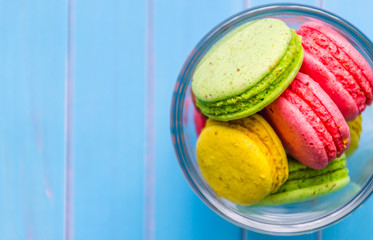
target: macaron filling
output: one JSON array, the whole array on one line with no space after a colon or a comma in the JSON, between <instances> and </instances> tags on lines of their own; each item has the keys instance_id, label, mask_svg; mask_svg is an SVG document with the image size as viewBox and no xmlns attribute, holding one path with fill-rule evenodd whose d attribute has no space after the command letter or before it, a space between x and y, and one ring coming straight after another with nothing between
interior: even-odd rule
<instances>
[{"instance_id":1,"label":"macaron filling","mask_svg":"<svg viewBox=\"0 0 373 240\"><path fill-rule=\"evenodd\" d=\"M204 114L217 120L236 119L249 115L259 111L269 104L270 104L271 100L276 98L283 92L278 90L279 86L284 85L289 85L295 76L300 67L303 57L303 49L301 45L301 38L292 30L292 38L285 54L281 60L264 79L257 84L246 91L236 96L215 102L204 102L197 99L197 106L201 109Z\"/></svg>"}]
</instances>

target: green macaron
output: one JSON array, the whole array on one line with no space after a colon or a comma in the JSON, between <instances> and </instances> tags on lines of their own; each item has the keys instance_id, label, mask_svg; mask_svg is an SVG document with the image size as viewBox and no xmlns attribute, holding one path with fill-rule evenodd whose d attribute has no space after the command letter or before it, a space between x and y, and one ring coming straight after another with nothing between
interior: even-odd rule
<instances>
[{"instance_id":1,"label":"green macaron","mask_svg":"<svg viewBox=\"0 0 373 240\"><path fill-rule=\"evenodd\" d=\"M265 206L270 206L286 204L314 199L336 191L342 188L348 184L350 180L346 166L346 157L344 153L340 158L337 158L331 162L324 168L319 170L311 169L300 163L290 157L288 158L289 168L289 176L287 181L279 188L277 192L268 196L261 201L258 205Z\"/></svg>"},{"instance_id":2,"label":"green macaron","mask_svg":"<svg viewBox=\"0 0 373 240\"><path fill-rule=\"evenodd\" d=\"M277 19L263 19L243 24L230 32L216 43L204 56L197 66L192 78L192 90L196 98L196 104L205 115L216 120L226 121L246 117L259 111L276 99L287 87L295 77L302 63L303 57L303 50L300 37L282 21Z\"/></svg>"}]
</instances>

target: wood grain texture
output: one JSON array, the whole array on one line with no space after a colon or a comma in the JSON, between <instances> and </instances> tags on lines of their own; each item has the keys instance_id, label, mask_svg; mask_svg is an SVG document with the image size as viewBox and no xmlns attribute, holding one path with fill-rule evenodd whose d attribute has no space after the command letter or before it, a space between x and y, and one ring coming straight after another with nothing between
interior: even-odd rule
<instances>
[{"instance_id":1,"label":"wood grain texture","mask_svg":"<svg viewBox=\"0 0 373 240\"><path fill-rule=\"evenodd\" d=\"M155 40L155 141L155 195L155 239L232 239L240 239L240 229L219 217L199 200L187 183L179 167L171 144L170 133L170 124L168 119L171 103L171 95L179 72L190 51L205 34L213 27L234 13L240 11L243 7L243 1L237 1L180 1L158 0L155 6Z\"/></svg>"},{"instance_id":2,"label":"wood grain texture","mask_svg":"<svg viewBox=\"0 0 373 240\"><path fill-rule=\"evenodd\" d=\"M0 50L1 54L0 63L0 77L1 81L0 96L0 232L0 239L63 239L64 153L64 90L66 61L67 33L66 29L67 9L66 2L37 0L32 2L24 1L0 1Z\"/></svg>"},{"instance_id":3,"label":"wood grain texture","mask_svg":"<svg viewBox=\"0 0 373 240\"><path fill-rule=\"evenodd\" d=\"M144 130L145 94L145 78L146 74L145 61L145 1L117 1L113 0L105 1L75 1L74 32L75 38L73 100L73 162L74 166L73 177L73 239L78 240L93 239L142 239L143 235L144 211L144 164L145 134Z\"/></svg>"}]
</instances>

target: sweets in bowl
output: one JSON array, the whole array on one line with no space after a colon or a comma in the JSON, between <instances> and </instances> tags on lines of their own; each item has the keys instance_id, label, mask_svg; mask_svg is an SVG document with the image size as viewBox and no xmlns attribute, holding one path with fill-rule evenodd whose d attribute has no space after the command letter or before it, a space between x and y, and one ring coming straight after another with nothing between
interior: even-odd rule
<instances>
[{"instance_id":1,"label":"sweets in bowl","mask_svg":"<svg viewBox=\"0 0 373 240\"><path fill-rule=\"evenodd\" d=\"M191 187L201 200L216 213L232 223L249 230L275 235L288 235L309 233L319 230L340 220L360 206L373 190L372 178L373 166L370 157L373 153L372 142L373 131L370 127L373 116L373 109L369 107L361 113L364 119L360 142L360 146L352 156L347 159L348 175L350 179L350 183L335 192L323 196L315 194L318 198L310 200L303 198L298 198L290 204L278 201L276 206L268 205L260 205L261 201L249 206L242 206L217 195L201 173L196 156L196 143L198 139L193 121L194 107L186 104L191 97L192 82L194 74L199 65L210 50L226 36L238 28L250 22L265 18L276 18L282 20L291 28L297 30L305 23L314 22L321 22L343 36L366 60L372 67L373 51L373 45L364 34L344 20L333 14L325 11L307 6L302 6L295 4L277 4L269 6L263 6L245 11L226 20L213 29L198 43L189 56L180 72L173 96L171 112L171 135L180 166ZM333 160L326 167L316 171L325 171L337 161ZM347 149L352 149L353 143L351 127L350 147ZM277 191L268 195L264 199L280 193ZM288 179L282 186L293 180ZM259 110L256 114L262 114Z\"/></svg>"},{"instance_id":2,"label":"sweets in bowl","mask_svg":"<svg viewBox=\"0 0 373 240\"><path fill-rule=\"evenodd\" d=\"M345 119L353 119L363 111L372 98L370 79L371 68L351 45L338 46L344 43L343 37L320 23L305 23L297 32L305 38L299 43L300 38L281 21L274 19L263 19L244 24L227 35L211 48L198 65L193 76L192 89L194 94L196 107L204 114L210 117L197 142L197 160L201 173L217 195L240 205L251 205L256 203L266 205L275 205L308 200L336 191L346 185L349 181L348 172L343 155L350 145L350 129ZM312 178L302 177L285 181L289 175L299 174L300 165L310 169L300 171L312 172ZM286 160L285 151L293 157L290 171L285 165ZM306 50L306 58L303 62L303 46ZM350 124L357 129L358 120ZM257 113L262 114L273 128L262 118ZM338 93L348 94L341 98ZM299 63L303 64L299 73ZM292 163L299 160L299 165ZM272 47L274 51L266 51ZM356 62L363 64L358 66Z\"/></svg>"}]
</instances>

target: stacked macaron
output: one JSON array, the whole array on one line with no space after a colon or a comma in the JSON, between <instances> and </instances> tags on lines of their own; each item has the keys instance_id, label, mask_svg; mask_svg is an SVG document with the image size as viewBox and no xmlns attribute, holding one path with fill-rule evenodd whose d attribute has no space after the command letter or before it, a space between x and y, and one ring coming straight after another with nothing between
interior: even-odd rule
<instances>
[{"instance_id":1,"label":"stacked macaron","mask_svg":"<svg viewBox=\"0 0 373 240\"><path fill-rule=\"evenodd\" d=\"M373 87L373 71L365 59L361 55L346 39L329 27L319 22L308 22L301 26L297 32L302 38L302 44L304 48L305 55L301 71L307 74L320 84L320 86L324 89L337 105L344 116L349 121L355 119L366 107L372 103L373 95L372 91Z\"/></svg>"},{"instance_id":2,"label":"stacked macaron","mask_svg":"<svg viewBox=\"0 0 373 240\"><path fill-rule=\"evenodd\" d=\"M336 191L342 188L349 183L350 179L348 175L348 170L346 167L347 160L344 154L339 158L337 158L326 167L319 170L311 169L300 163L292 158L288 158L289 170L289 176L287 181L279 188L277 192L266 197L257 204L262 206L279 205L309 200L317 198Z\"/></svg>"},{"instance_id":3,"label":"stacked macaron","mask_svg":"<svg viewBox=\"0 0 373 240\"><path fill-rule=\"evenodd\" d=\"M342 36L324 24L317 22L306 23L295 32L282 21L275 19L263 19L243 24L230 32L215 44L205 55L196 67L192 82L192 96L196 107L195 122L199 134L205 116L209 118L198 138L196 152L198 165L203 177L217 195L240 205L276 205L308 200L333 192L345 186L349 181L348 172L344 153L351 154L357 147L361 129L361 112L373 101L373 70L356 49ZM285 154L289 154L289 160Z\"/></svg>"},{"instance_id":4,"label":"stacked macaron","mask_svg":"<svg viewBox=\"0 0 373 240\"><path fill-rule=\"evenodd\" d=\"M342 155L348 147L350 142L350 137L349 128L343 116L336 105L317 83L311 77L299 72L297 76L294 80L281 96L268 106L267 106L263 112L280 137L288 153L307 166L316 169L320 169L326 167L329 162Z\"/></svg>"},{"instance_id":5,"label":"stacked macaron","mask_svg":"<svg viewBox=\"0 0 373 240\"><path fill-rule=\"evenodd\" d=\"M301 38L282 21L275 19L265 19L244 24L231 32L214 45L204 57L198 65L193 76L192 89L195 96L197 105L206 116L218 120L225 121L242 118L253 114L259 111L278 97L292 81L300 68L303 58L303 49L301 45Z\"/></svg>"}]
</instances>

